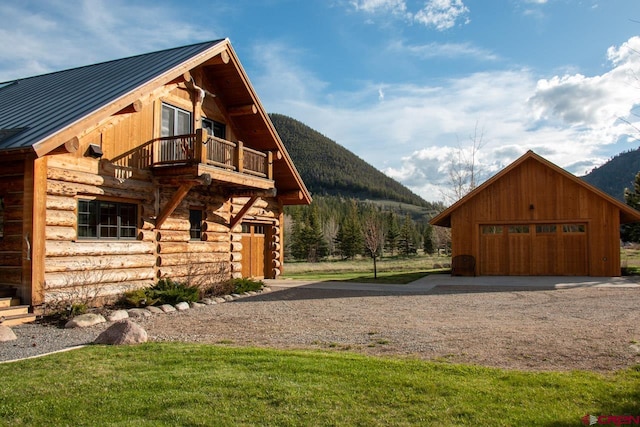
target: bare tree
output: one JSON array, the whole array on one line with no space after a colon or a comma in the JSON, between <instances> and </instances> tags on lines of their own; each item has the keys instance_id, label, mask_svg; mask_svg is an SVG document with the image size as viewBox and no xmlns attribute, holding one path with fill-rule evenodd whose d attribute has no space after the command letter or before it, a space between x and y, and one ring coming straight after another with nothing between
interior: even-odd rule
<instances>
[{"instance_id":1,"label":"bare tree","mask_svg":"<svg viewBox=\"0 0 640 427\"><path fill-rule=\"evenodd\" d=\"M477 159L479 152L484 145L484 128L480 129L478 123L476 122L473 135L470 135L469 139L471 143L469 147L463 147L458 140L458 148L450 155L449 176L451 184L451 192L448 194L444 194L445 198L452 203L460 199L476 188L479 174Z\"/></svg>"},{"instance_id":2,"label":"bare tree","mask_svg":"<svg viewBox=\"0 0 640 427\"><path fill-rule=\"evenodd\" d=\"M336 253L336 238L338 234L339 228L339 223L334 217L330 217L327 221L323 222L322 229L323 236L327 245L328 252L331 257Z\"/></svg>"},{"instance_id":3,"label":"bare tree","mask_svg":"<svg viewBox=\"0 0 640 427\"><path fill-rule=\"evenodd\" d=\"M374 278L377 278L377 259L381 253L385 238L384 233L384 229L381 221L374 215L370 215L365 218L363 225L364 243L365 247L373 260L374 270Z\"/></svg>"}]
</instances>

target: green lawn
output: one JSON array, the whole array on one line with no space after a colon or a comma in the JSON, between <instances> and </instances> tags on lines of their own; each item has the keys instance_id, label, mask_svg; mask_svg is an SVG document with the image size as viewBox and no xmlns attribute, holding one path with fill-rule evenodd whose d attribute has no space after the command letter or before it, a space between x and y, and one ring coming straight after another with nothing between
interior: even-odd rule
<instances>
[{"instance_id":1,"label":"green lawn","mask_svg":"<svg viewBox=\"0 0 640 427\"><path fill-rule=\"evenodd\" d=\"M134 426L267 425L272 426L327 425L370 426L405 425L455 425L490 426L507 425L578 426L583 415L640 414L640 367L605 376L587 372L553 373L531 373L399 358L379 358L340 352L286 351L189 344L153 344L128 347L91 346L80 350L8 364L0 364L0 425L13 426L82 426Z\"/></svg>"},{"instance_id":2,"label":"green lawn","mask_svg":"<svg viewBox=\"0 0 640 427\"><path fill-rule=\"evenodd\" d=\"M335 281L347 281L369 283L398 284L405 284L418 279L428 274L439 273L450 270L441 268L450 264L450 258L424 255L418 255L409 257L385 257L378 260L377 278L374 278L373 261L369 258L362 257L351 260L334 260L315 263L301 262L286 262L283 278L304 280Z\"/></svg>"}]
</instances>

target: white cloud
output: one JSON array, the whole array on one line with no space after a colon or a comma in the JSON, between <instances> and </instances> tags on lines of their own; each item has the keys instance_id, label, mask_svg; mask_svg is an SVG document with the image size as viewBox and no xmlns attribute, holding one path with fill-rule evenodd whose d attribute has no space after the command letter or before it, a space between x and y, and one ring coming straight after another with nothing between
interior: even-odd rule
<instances>
[{"instance_id":1,"label":"white cloud","mask_svg":"<svg viewBox=\"0 0 640 427\"><path fill-rule=\"evenodd\" d=\"M354 0L349 3L357 11L361 11L370 14L381 14L390 13L395 16L399 16L411 23L413 22L442 31L451 28L462 18L465 24L470 22L468 17L469 13L469 9L465 6L462 0L427 0L423 8L414 13L408 9L404 0Z\"/></svg>"},{"instance_id":2,"label":"white cloud","mask_svg":"<svg viewBox=\"0 0 640 427\"><path fill-rule=\"evenodd\" d=\"M438 43L434 42L422 45L408 45L401 41L394 41L389 44L388 49L394 52L413 56L422 59L442 58L457 59L477 59L483 61L495 61L500 59L498 55L488 50L480 48L468 42L462 43Z\"/></svg>"},{"instance_id":3,"label":"white cloud","mask_svg":"<svg viewBox=\"0 0 640 427\"><path fill-rule=\"evenodd\" d=\"M404 0L355 0L351 2L352 6L357 10L361 10L368 13L383 12L390 12L398 14L402 14L406 12L406 5Z\"/></svg>"},{"instance_id":4,"label":"white cloud","mask_svg":"<svg viewBox=\"0 0 640 427\"><path fill-rule=\"evenodd\" d=\"M442 31L453 27L459 18L465 18L465 23L469 22L468 18L464 17L468 15L469 10L461 0L429 0L423 9L416 13L414 17L415 21L429 27L434 27L438 30Z\"/></svg>"},{"instance_id":5,"label":"white cloud","mask_svg":"<svg viewBox=\"0 0 640 427\"><path fill-rule=\"evenodd\" d=\"M332 93L307 71L298 70L303 78L282 80L277 73L271 73L271 79L260 81L259 94L268 86L273 93L290 90L281 82L293 80L306 87L306 91L297 91L301 96L270 98L269 111L284 113L298 119L344 146L425 198L434 201L441 200L448 184L447 158L459 148L469 146L475 127L484 128L483 145L477 161L485 179L530 149L571 172L580 176L609 158L602 146L624 140L634 130L616 117L624 117L640 126L640 119L628 114L640 97L640 84L635 77L640 75L640 49L640 38L633 38L621 46L608 49L612 68L600 76L564 75L540 79L527 69L485 72L440 82L436 85L394 84L383 82L363 83L359 90L347 93ZM285 56L284 51L278 68L295 70L297 65L285 63L293 58ZM380 102L380 88L384 88L384 102Z\"/></svg>"},{"instance_id":6,"label":"white cloud","mask_svg":"<svg viewBox=\"0 0 640 427\"><path fill-rule=\"evenodd\" d=\"M528 100L532 106L535 118L540 126L569 126L573 128L582 128L597 132L602 132L620 126L618 118L629 118L632 110L640 98L640 81L638 80L640 68L640 37L633 37L619 48L611 47L608 51L608 57L614 67L610 71L598 76L588 77L578 74L558 76L538 81L535 94ZM603 140L602 143L611 143L612 134L608 140Z\"/></svg>"},{"instance_id":7,"label":"white cloud","mask_svg":"<svg viewBox=\"0 0 640 427\"><path fill-rule=\"evenodd\" d=\"M2 68L11 72L0 73L0 81L52 71L185 44L195 40L219 38L195 21L190 23L176 19L176 12L168 7L148 3L138 4L121 0L51 0L44 2L33 0L23 0L20 5L10 2L0 3L0 14L3 18L3 24L0 28L0 62L4 63Z\"/></svg>"}]
</instances>

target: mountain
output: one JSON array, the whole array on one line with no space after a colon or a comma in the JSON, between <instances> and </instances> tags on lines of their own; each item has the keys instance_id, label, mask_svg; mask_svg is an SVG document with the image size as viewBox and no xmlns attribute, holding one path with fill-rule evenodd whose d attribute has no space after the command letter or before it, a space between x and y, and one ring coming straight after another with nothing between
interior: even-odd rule
<instances>
[{"instance_id":1,"label":"mountain","mask_svg":"<svg viewBox=\"0 0 640 427\"><path fill-rule=\"evenodd\" d=\"M625 188L633 188L633 183L635 179L635 175L640 171L640 148L618 154L599 167L594 169L586 175L581 178L588 183L596 187L610 195L624 202L624 192Z\"/></svg>"},{"instance_id":2,"label":"mountain","mask_svg":"<svg viewBox=\"0 0 640 427\"><path fill-rule=\"evenodd\" d=\"M287 149L302 178L312 195L329 196L337 196L362 200L382 200L429 208L433 208L432 204L423 199L398 182L387 176L342 146L306 125L290 117L279 114L270 114L271 119Z\"/></svg>"}]
</instances>

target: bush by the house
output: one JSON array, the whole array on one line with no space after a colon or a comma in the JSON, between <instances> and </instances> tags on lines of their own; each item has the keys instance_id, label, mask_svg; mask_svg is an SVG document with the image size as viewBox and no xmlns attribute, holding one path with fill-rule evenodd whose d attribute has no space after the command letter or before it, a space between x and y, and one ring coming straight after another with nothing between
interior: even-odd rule
<instances>
[{"instance_id":1,"label":"bush by the house","mask_svg":"<svg viewBox=\"0 0 640 427\"><path fill-rule=\"evenodd\" d=\"M257 291L262 289L264 285L263 281L246 278L240 278L238 279L234 279L230 282L233 286L233 292L239 294L248 292L253 291Z\"/></svg>"}]
</instances>

